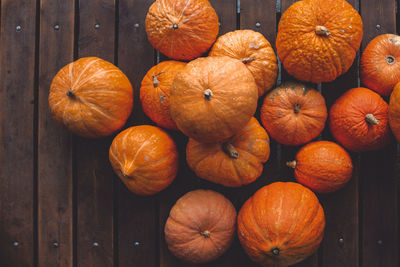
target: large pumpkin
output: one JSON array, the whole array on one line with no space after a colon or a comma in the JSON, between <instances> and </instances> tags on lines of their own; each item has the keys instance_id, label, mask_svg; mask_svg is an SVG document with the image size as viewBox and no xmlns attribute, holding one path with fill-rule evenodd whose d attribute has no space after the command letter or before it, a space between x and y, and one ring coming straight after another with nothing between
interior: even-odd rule
<instances>
[{"instance_id":1,"label":"large pumpkin","mask_svg":"<svg viewBox=\"0 0 400 267\"><path fill-rule=\"evenodd\" d=\"M400 36L392 34L384 34L376 37L367 45L362 55L360 65L360 76L361 80L365 86L385 96L390 95L394 87L400 80Z\"/></svg>"},{"instance_id":2,"label":"large pumpkin","mask_svg":"<svg viewBox=\"0 0 400 267\"><path fill-rule=\"evenodd\" d=\"M389 121L390 127L392 131L398 142L400 142L400 83L398 83L395 87L392 93L391 92L389 107Z\"/></svg>"},{"instance_id":3,"label":"large pumpkin","mask_svg":"<svg viewBox=\"0 0 400 267\"><path fill-rule=\"evenodd\" d=\"M164 61L151 68L142 80L140 91L140 98L143 110L150 119L157 123L159 126L176 130L177 128L170 115L169 100L171 86L177 72L181 70L187 63L176 61Z\"/></svg>"},{"instance_id":4,"label":"large pumpkin","mask_svg":"<svg viewBox=\"0 0 400 267\"><path fill-rule=\"evenodd\" d=\"M263 125L272 138L278 142L285 145L300 145L308 142L317 137L323 131L327 117L327 110L324 97L316 90L299 83L293 82L287 82L269 92L265 97L261 109L261 120Z\"/></svg>"},{"instance_id":5,"label":"large pumpkin","mask_svg":"<svg viewBox=\"0 0 400 267\"><path fill-rule=\"evenodd\" d=\"M323 238L323 234L325 226L325 219L323 209L314 193L300 184L289 182L275 182L260 189L249 199L245 203L239 212L238 219L238 236L243 248L252 260L263 266L288 266L299 262L316 252Z\"/></svg>"},{"instance_id":6,"label":"large pumpkin","mask_svg":"<svg viewBox=\"0 0 400 267\"><path fill-rule=\"evenodd\" d=\"M331 193L343 187L350 179L352 175L353 167L352 161L350 155L339 145L333 142L327 141L317 141L309 143L300 149L296 155L295 160L287 163L288 166L294 168L294 172L296 180L316 192L323 193Z\"/></svg>"},{"instance_id":7,"label":"large pumpkin","mask_svg":"<svg viewBox=\"0 0 400 267\"><path fill-rule=\"evenodd\" d=\"M172 138L164 131L158 127L146 125L141 125L128 128L117 135L112 142L109 152L109 159L114 170L119 177L129 190L138 195L152 195L166 188L174 179L177 173L178 167L178 154L176 146Z\"/></svg>"},{"instance_id":8,"label":"large pumpkin","mask_svg":"<svg viewBox=\"0 0 400 267\"><path fill-rule=\"evenodd\" d=\"M362 39L363 33L363 24L359 14L346 0L304 0L295 3L284 12L279 23L276 43L277 51L279 58L287 72L300 80L316 83L333 81L334 79L348 70L352 64Z\"/></svg>"},{"instance_id":9,"label":"large pumpkin","mask_svg":"<svg viewBox=\"0 0 400 267\"><path fill-rule=\"evenodd\" d=\"M178 200L171 210L164 229L166 242L170 251L179 258L185 261L197 264L211 261L217 258L225 252L233 241L236 223L236 211L231 202L219 193L209 190L196 190L187 193Z\"/></svg>"},{"instance_id":10,"label":"large pumpkin","mask_svg":"<svg viewBox=\"0 0 400 267\"><path fill-rule=\"evenodd\" d=\"M215 11L211 5L207 0L198 0L194 1L182 0L156 0L150 7L145 20L146 33L149 40L153 47L170 58L184 60L191 60L200 56L209 49L214 42L219 32L219 26L218 17Z\"/></svg>"},{"instance_id":11,"label":"large pumpkin","mask_svg":"<svg viewBox=\"0 0 400 267\"><path fill-rule=\"evenodd\" d=\"M63 67L55 76L51 84L49 96L49 107L55 121L74 133L83 137L94 138L102 137L110 135L122 127L125 123L131 112L133 105L133 89L128 79L123 72L111 63L95 57L82 58Z\"/></svg>"},{"instance_id":12,"label":"large pumpkin","mask_svg":"<svg viewBox=\"0 0 400 267\"><path fill-rule=\"evenodd\" d=\"M237 31L229 32L219 37L213 46L209 56L228 56L242 61L247 67L253 75L257 84L259 96L262 96L264 93L272 88L276 81L278 70L277 59L273 49L268 41L261 33L250 30L235 30Z\"/></svg>"},{"instance_id":13,"label":"large pumpkin","mask_svg":"<svg viewBox=\"0 0 400 267\"><path fill-rule=\"evenodd\" d=\"M187 64L175 77L170 95L170 105L171 115L177 126L184 134L200 142L218 142L226 139L234 135L247 124L255 112L257 107L258 93L257 86L251 73L241 61L227 57L208 57L206 58L199 58Z\"/></svg>"},{"instance_id":14,"label":"large pumpkin","mask_svg":"<svg viewBox=\"0 0 400 267\"><path fill-rule=\"evenodd\" d=\"M391 136L388 121L388 104L382 99L380 95L369 89L360 87L351 89L347 91L335 101L331 108L329 116L329 124L333 137L346 148L352 151L358 152L381 149L390 143Z\"/></svg>"},{"instance_id":15,"label":"large pumpkin","mask_svg":"<svg viewBox=\"0 0 400 267\"><path fill-rule=\"evenodd\" d=\"M189 140L186 150L186 157L189 167L201 178L230 187L238 187L255 181L261 174L263 169L263 165L269 158L270 151L268 134L255 118L252 118L248 124L235 135L225 142L217 143L200 143L192 139Z\"/></svg>"}]
</instances>

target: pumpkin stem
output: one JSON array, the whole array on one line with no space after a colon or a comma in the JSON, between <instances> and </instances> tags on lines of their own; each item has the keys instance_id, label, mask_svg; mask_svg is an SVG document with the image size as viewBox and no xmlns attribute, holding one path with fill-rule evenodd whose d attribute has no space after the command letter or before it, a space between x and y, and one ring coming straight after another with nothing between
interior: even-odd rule
<instances>
[{"instance_id":1,"label":"pumpkin stem","mask_svg":"<svg viewBox=\"0 0 400 267\"><path fill-rule=\"evenodd\" d=\"M255 60L255 57L243 57L245 58L241 58L242 63L246 64Z\"/></svg>"},{"instance_id":2,"label":"pumpkin stem","mask_svg":"<svg viewBox=\"0 0 400 267\"><path fill-rule=\"evenodd\" d=\"M157 77L158 76L166 72L161 72L159 73L158 73L152 76L153 78L153 86L155 87L159 86L160 82Z\"/></svg>"},{"instance_id":3,"label":"pumpkin stem","mask_svg":"<svg viewBox=\"0 0 400 267\"><path fill-rule=\"evenodd\" d=\"M294 160L292 161L286 162L286 165L291 168L295 169L297 164L296 160Z\"/></svg>"},{"instance_id":4,"label":"pumpkin stem","mask_svg":"<svg viewBox=\"0 0 400 267\"><path fill-rule=\"evenodd\" d=\"M379 120L372 114L368 113L370 114L366 114L365 119L368 123L375 125L378 125L379 124Z\"/></svg>"},{"instance_id":5,"label":"pumpkin stem","mask_svg":"<svg viewBox=\"0 0 400 267\"><path fill-rule=\"evenodd\" d=\"M271 249L272 254L276 256L277 256L281 253L280 252L279 248L275 248Z\"/></svg>"},{"instance_id":6,"label":"pumpkin stem","mask_svg":"<svg viewBox=\"0 0 400 267\"><path fill-rule=\"evenodd\" d=\"M209 238L210 234L211 233L207 230L203 231L201 231L200 234L206 238Z\"/></svg>"},{"instance_id":7,"label":"pumpkin stem","mask_svg":"<svg viewBox=\"0 0 400 267\"><path fill-rule=\"evenodd\" d=\"M210 89L206 89L206 91L205 89L203 95L206 100L211 100L211 99L213 96L213 94L211 90Z\"/></svg>"},{"instance_id":8,"label":"pumpkin stem","mask_svg":"<svg viewBox=\"0 0 400 267\"><path fill-rule=\"evenodd\" d=\"M68 90L66 94L67 96L72 98L75 97L74 92L71 88L70 90Z\"/></svg>"},{"instance_id":9,"label":"pumpkin stem","mask_svg":"<svg viewBox=\"0 0 400 267\"><path fill-rule=\"evenodd\" d=\"M233 145L229 143L225 143L224 145L223 143L223 151L231 158L235 158L235 159L239 157L239 154L236 149Z\"/></svg>"},{"instance_id":10,"label":"pumpkin stem","mask_svg":"<svg viewBox=\"0 0 400 267\"><path fill-rule=\"evenodd\" d=\"M297 114L298 114L301 108L301 107L297 102L294 106L294 113Z\"/></svg>"},{"instance_id":11,"label":"pumpkin stem","mask_svg":"<svg viewBox=\"0 0 400 267\"><path fill-rule=\"evenodd\" d=\"M329 36L331 33L330 32L326 27L318 25L318 26L315 27L315 32L317 35L324 36Z\"/></svg>"},{"instance_id":12,"label":"pumpkin stem","mask_svg":"<svg viewBox=\"0 0 400 267\"><path fill-rule=\"evenodd\" d=\"M175 22L172 26L172 27L174 30L178 29L178 26Z\"/></svg>"},{"instance_id":13,"label":"pumpkin stem","mask_svg":"<svg viewBox=\"0 0 400 267\"><path fill-rule=\"evenodd\" d=\"M394 64L396 60L395 59L392 55L388 55L386 58L386 61L388 65L393 65Z\"/></svg>"}]
</instances>

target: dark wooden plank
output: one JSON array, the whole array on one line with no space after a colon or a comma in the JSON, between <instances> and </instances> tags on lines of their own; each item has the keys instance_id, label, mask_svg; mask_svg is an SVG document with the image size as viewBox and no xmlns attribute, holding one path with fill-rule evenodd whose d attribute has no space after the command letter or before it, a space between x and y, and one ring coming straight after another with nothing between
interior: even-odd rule
<instances>
[{"instance_id":1,"label":"dark wooden plank","mask_svg":"<svg viewBox=\"0 0 400 267\"><path fill-rule=\"evenodd\" d=\"M73 60L74 42L74 18L75 0L42 0L40 8L40 45L39 58L40 66L39 70L38 145L38 260L39 266L73 266L73 206L72 142L71 134L57 125L52 120L48 105L48 97L50 85L54 76L59 69Z\"/></svg>"},{"instance_id":2,"label":"dark wooden plank","mask_svg":"<svg viewBox=\"0 0 400 267\"><path fill-rule=\"evenodd\" d=\"M1 256L0 261L2 266L34 266L34 233L35 207L34 190L36 177L35 158L36 133L34 133L35 113L35 45L36 23L36 1L26 1L4 0L1 3L0 69L0 112L1 116L0 125L0 141L1 145L0 154L0 245Z\"/></svg>"},{"instance_id":3,"label":"dark wooden plank","mask_svg":"<svg viewBox=\"0 0 400 267\"><path fill-rule=\"evenodd\" d=\"M113 137L92 140L76 137L75 142L75 153L77 189L77 266L113 266L113 251L114 247L113 230L113 185L114 175L108 160L108 150ZM96 56L114 63L115 19L115 0L93 0L91 1L80 1L79 12L79 30L78 53L78 57L91 56Z\"/></svg>"},{"instance_id":4,"label":"dark wooden plank","mask_svg":"<svg viewBox=\"0 0 400 267\"><path fill-rule=\"evenodd\" d=\"M120 266L156 266L158 253L158 223L157 196L145 197L137 196L128 190L116 175L114 179L118 180L118 199L119 203L118 210L118 244L119 252L118 257ZM130 80L134 89L134 108L131 118L126 126L146 124L151 122L145 115L142 110L139 97L141 80L149 69L152 67L154 60L154 51L146 36L144 20L149 7L154 2L151 0L119 0L119 30L118 53L118 65Z\"/></svg>"}]
</instances>

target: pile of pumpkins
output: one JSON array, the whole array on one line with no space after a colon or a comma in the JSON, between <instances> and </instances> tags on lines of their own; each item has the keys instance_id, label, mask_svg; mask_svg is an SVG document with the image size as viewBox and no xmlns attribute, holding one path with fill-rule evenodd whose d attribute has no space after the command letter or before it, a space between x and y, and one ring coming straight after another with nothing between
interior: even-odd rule
<instances>
[{"instance_id":1,"label":"pile of pumpkins","mask_svg":"<svg viewBox=\"0 0 400 267\"><path fill-rule=\"evenodd\" d=\"M324 129L328 114L326 103L320 92L300 82L320 83L333 81L348 70L353 62L363 37L363 23L357 11L345 1L304 0L294 3L282 16L279 23L276 46L278 56L285 70L299 81L286 82L273 89L278 73L277 56L267 39L260 33L250 30L239 30L223 34L217 39L219 29L218 16L208 0L156 0L150 7L145 22L148 39L154 48L173 60L165 61L151 68L142 80L140 98L143 110L159 127L147 125L129 127L115 137L109 150L109 159L114 170L127 187L136 195L154 195L171 184L178 172L178 153L174 140L163 128L180 131L189 137L186 149L186 163L200 178L229 187L239 187L253 182L262 174L263 166L270 156L269 136L283 145L294 146L304 145L298 152L294 161L286 163L292 168L297 182L276 182L261 188L243 205L238 214L230 201L219 193L209 190L196 190L187 193L176 202L165 225L165 238L171 252L185 262L202 263L214 260L228 249L236 231L243 248L253 261L265 266L286 266L302 261L317 250L323 237L325 224L324 211L313 191L320 193L331 193L343 187L352 176L353 167L351 158L346 150L360 152L380 149L389 144L392 138L391 130L400 140L400 62L400 36L385 34L377 37L369 43L361 57L360 74L362 83L370 89L361 87L350 89L337 99L329 111L329 128L337 143L328 141L313 141ZM77 135L89 138L98 138L111 135L123 127L131 113L133 104L133 89L127 77L114 65L99 58L82 58L63 67L54 78L50 88L49 105L55 121ZM261 125L254 116L259 98L265 96L260 110ZM389 105L380 97L391 95ZM199 57L210 49L208 57Z\"/></svg>"}]
</instances>

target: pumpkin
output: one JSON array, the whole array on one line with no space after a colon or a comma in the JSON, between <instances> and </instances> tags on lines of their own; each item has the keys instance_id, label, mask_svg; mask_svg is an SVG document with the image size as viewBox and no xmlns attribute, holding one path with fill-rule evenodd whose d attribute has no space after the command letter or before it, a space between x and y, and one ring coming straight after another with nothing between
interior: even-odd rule
<instances>
[{"instance_id":1,"label":"pumpkin","mask_svg":"<svg viewBox=\"0 0 400 267\"><path fill-rule=\"evenodd\" d=\"M296 82L286 82L269 92L265 97L261 109L261 120L263 125L272 138L278 142L285 145L300 145L308 142L317 137L323 130L327 117L327 110L324 97L316 90Z\"/></svg>"},{"instance_id":2,"label":"pumpkin","mask_svg":"<svg viewBox=\"0 0 400 267\"><path fill-rule=\"evenodd\" d=\"M288 266L299 262L316 252L323 238L325 223L324 211L317 198L313 192L300 184L291 182L275 182L260 189L251 197L245 203L240 210L238 216L238 234L241 245L252 260L263 266Z\"/></svg>"},{"instance_id":3,"label":"pumpkin","mask_svg":"<svg viewBox=\"0 0 400 267\"><path fill-rule=\"evenodd\" d=\"M96 138L110 135L121 128L125 123L132 110L133 104L133 89L128 79L121 70L111 63L96 57L85 57L71 63L63 67L55 76L51 84L48 100L50 110L55 121L69 130L78 135L89 138Z\"/></svg>"},{"instance_id":4,"label":"pumpkin","mask_svg":"<svg viewBox=\"0 0 400 267\"><path fill-rule=\"evenodd\" d=\"M390 143L391 136L388 121L388 104L382 99L380 95L369 89L360 87L351 89L347 91L335 101L331 108L329 124L331 132L334 138L347 149L356 152L360 152L380 149L386 146Z\"/></svg>"},{"instance_id":5,"label":"pumpkin","mask_svg":"<svg viewBox=\"0 0 400 267\"><path fill-rule=\"evenodd\" d=\"M199 58L190 62L175 76L170 94L170 106L171 116L178 128L186 135L198 141L207 143L223 141L234 135L248 123L255 112L257 107L258 93L257 86L251 73L241 61L227 57L208 57L206 58Z\"/></svg>"},{"instance_id":6,"label":"pumpkin","mask_svg":"<svg viewBox=\"0 0 400 267\"><path fill-rule=\"evenodd\" d=\"M360 63L360 76L361 80L366 87L375 91L384 96L390 95L394 87L400 80L400 36L392 34L385 34L375 37L367 46L362 55Z\"/></svg>"},{"instance_id":7,"label":"pumpkin","mask_svg":"<svg viewBox=\"0 0 400 267\"><path fill-rule=\"evenodd\" d=\"M346 0L304 0L295 3L291 6L283 13L279 23L276 43L277 53L281 62L288 73L298 79L304 81L316 83L333 81L339 76L347 72L354 60L356 53L360 46L363 35L363 24L359 14Z\"/></svg>"},{"instance_id":8,"label":"pumpkin","mask_svg":"<svg viewBox=\"0 0 400 267\"><path fill-rule=\"evenodd\" d=\"M186 157L189 167L195 172L198 177L205 179L209 181L231 187L238 187L255 181L261 174L263 170L263 164L268 160L270 152L269 139L268 134L253 116L248 124L235 135L225 142L215 143L200 143L190 138L186 150Z\"/></svg>"},{"instance_id":9,"label":"pumpkin","mask_svg":"<svg viewBox=\"0 0 400 267\"><path fill-rule=\"evenodd\" d=\"M164 228L166 242L170 251L179 258L185 261L197 264L211 261L217 258L227 250L233 241L236 225L236 211L232 203L221 194L210 190L203 190L199 189L187 193L179 199L172 208Z\"/></svg>"},{"instance_id":10,"label":"pumpkin","mask_svg":"<svg viewBox=\"0 0 400 267\"><path fill-rule=\"evenodd\" d=\"M140 91L140 98L143 110L147 116L159 126L170 129L177 130L176 124L172 119L170 115L169 102L170 90L174 78L177 72L183 68L186 64L186 63L175 61L164 61L151 68L142 80Z\"/></svg>"},{"instance_id":11,"label":"pumpkin","mask_svg":"<svg viewBox=\"0 0 400 267\"><path fill-rule=\"evenodd\" d=\"M145 20L145 27L148 39L154 48L158 50L169 58L183 60L191 60L200 56L209 49L214 42L219 32L219 27L218 16L208 0L198 0L194 1L180 0L156 0L150 7Z\"/></svg>"},{"instance_id":12,"label":"pumpkin","mask_svg":"<svg viewBox=\"0 0 400 267\"><path fill-rule=\"evenodd\" d=\"M398 142L400 142L400 83L398 83L391 94L390 99L388 110L389 120L390 127L392 131Z\"/></svg>"},{"instance_id":13,"label":"pumpkin","mask_svg":"<svg viewBox=\"0 0 400 267\"><path fill-rule=\"evenodd\" d=\"M288 166L294 169L295 178L300 183L306 186L312 190L319 193L330 193L336 191L344 186L350 179L352 175L353 167L352 161L350 155L339 145L333 142L327 141L317 141L309 143L301 148L298 152L294 161L287 162Z\"/></svg>"},{"instance_id":14,"label":"pumpkin","mask_svg":"<svg viewBox=\"0 0 400 267\"><path fill-rule=\"evenodd\" d=\"M209 56L228 56L242 61L254 76L258 89L258 95L261 96L267 91L271 89L275 83L278 73L277 59L273 49L268 41L261 33L250 30L238 30L231 32L229 32L219 37L213 46Z\"/></svg>"},{"instance_id":15,"label":"pumpkin","mask_svg":"<svg viewBox=\"0 0 400 267\"><path fill-rule=\"evenodd\" d=\"M163 130L157 127L148 125L141 125L128 128L117 135L114 139L109 150L109 159L115 172L131 192L140 195L151 195L159 192L169 186L176 176L178 168L178 154L176 146L172 138Z\"/></svg>"}]
</instances>

